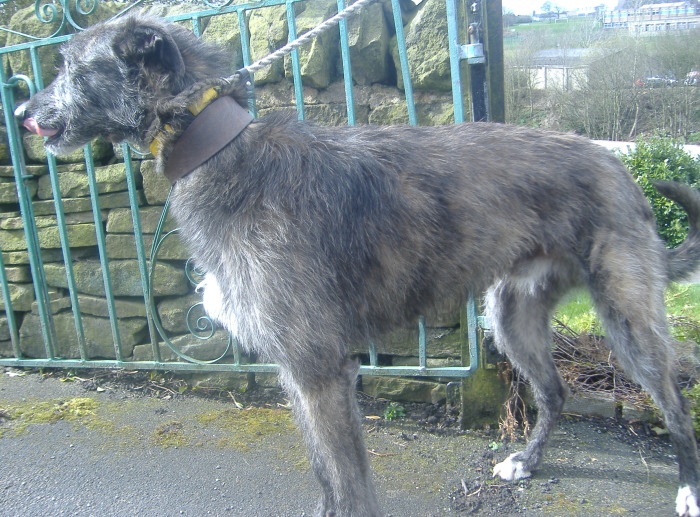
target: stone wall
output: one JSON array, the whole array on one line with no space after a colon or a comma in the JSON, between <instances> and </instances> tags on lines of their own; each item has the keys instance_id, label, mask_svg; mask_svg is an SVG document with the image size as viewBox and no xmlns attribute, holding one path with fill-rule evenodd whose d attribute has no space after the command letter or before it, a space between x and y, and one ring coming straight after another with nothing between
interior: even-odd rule
<instances>
[{"instance_id":1,"label":"stone wall","mask_svg":"<svg viewBox=\"0 0 700 517\"><path fill-rule=\"evenodd\" d=\"M92 146L96 168L102 224L105 231L112 286L117 302L118 327L126 360L153 360L152 355L121 150L98 140ZM65 213L80 307L90 358L115 358L83 155L79 153L58 157L58 183ZM387 0L370 5L348 23L353 70L356 118L359 124L398 124L408 122L390 4ZM444 1L426 0L419 6L407 0L403 14L419 124L444 124L453 121ZM58 355L69 358L78 357L77 342L57 224L52 188L41 137L25 132L23 141L30 178L27 183L32 199L52 303L51 310L57 334ZM0 145L0 239L14 309L20 328L20 347L25 357L45 357L14 180L4 137ZM204 360L216 357L224 348L224 337L218 336L205 345L188 333L184 313L198 300L183 268L187 253L175 237L169 239L159 254L154 287L158 311L171 340L182 350ZM322 124L343 124L347 121L337 28L300 49L306 118ZM149 250L169 187L167 180L155 174L152 159L134 160L145 249ZM449 309L428 318L429 366L459 365L459 310ZM258 115L294 106L290 59L286 59L255 75ZM254 60L285 44L288 36L285 11L282 7L256 10L248 14ZM394 379L374 378L364 383L376 395L435 401L445 397L444 384L421 381L400 385ZM417 329L406 329L386 336L379 345L382 365L417 365ZM229 14L203 20L203 38L228 46L236 66L242 66L241 47L236 14ZM316 0L297 6L296 29L302 34L336 12L336 0ZM10 28L23 32L44 35L53 29L35 20L33 7L15 13ZM7 56L3 63L9 75L20 73L31 75L25 50ZM55 50L47 47L40 51L45 84L49 82L58 59ZM13 356L5 317L0 319L0 356ZM90 20L106 19L124 6L103 1ZM181 4L174 8L157 8L156 15L195 11L195 6ZM9 35L6 46L21 42L21 36ZM176 360L175 354L166 354L165 360ZM27 96L19 87L16 96ZM366 349L357 349L357 354L366 354Z\"/></svg>"}]
</instances>

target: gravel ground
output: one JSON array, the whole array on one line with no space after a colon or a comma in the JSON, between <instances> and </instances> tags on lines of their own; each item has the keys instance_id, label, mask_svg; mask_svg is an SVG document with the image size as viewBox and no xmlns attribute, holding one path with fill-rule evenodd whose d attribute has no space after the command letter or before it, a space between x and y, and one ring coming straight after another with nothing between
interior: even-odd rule
<instances>
[{"instance_id":1,"label":"gravel ground","mask_svg":"<svg viewBox=\"0 0 700 517\"><path fill-rule=\"evenodd\" d=\"M196 516L296 517L312 515L318 490L283 397L276 392L258 390L242 395L210 393L202 395L178 394L177 386L163 387L149 380L146 374L111 374L70 382L57 376L0 368L0 516ZM455 426L455 417L439 405L406 405L406 417L389 422L382 418L387 402L363 398L366 437L380 500L389 517L462 516L600 516L630 514L655 517L673 515L677 472L672 450L665 436L657 437L645 423L566 416L557 427L540 470L532 479L513 484L491 480L492 465L524 444L501 444L495 431L462 432Z\"/></svg>"}]
</instances>

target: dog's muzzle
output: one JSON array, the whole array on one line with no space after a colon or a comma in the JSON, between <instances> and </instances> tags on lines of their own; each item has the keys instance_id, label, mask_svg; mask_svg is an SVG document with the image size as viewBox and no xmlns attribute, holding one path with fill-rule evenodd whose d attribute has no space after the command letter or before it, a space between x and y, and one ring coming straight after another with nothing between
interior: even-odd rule
<instances>
[{"instance_id":1,"label":"dog's muzzle","mask_svg":"<svg viewBox=\"0 0 700 517\"><path fill-rule=\"evenodd\" d=\"M42 127L33 117L26 118L26 107L27 103L25 102L17 107L14 112L14 116L19 120L26 129L40 136L49 137L56 135L60 130L56 128Z\"/></svg>"}]
</instances>

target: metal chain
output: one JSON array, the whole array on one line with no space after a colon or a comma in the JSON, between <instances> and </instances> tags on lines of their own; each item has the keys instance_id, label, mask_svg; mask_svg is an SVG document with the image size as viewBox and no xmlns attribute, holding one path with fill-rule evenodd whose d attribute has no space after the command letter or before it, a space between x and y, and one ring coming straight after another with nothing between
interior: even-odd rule
<instances>
[{"instance_id":1,"label":"metal chain","mask_svg":"<svg viewBox=\"0 0 700 517\"><path fill-rule=\"evenodd\" d=\"M250 65L243 68L250 73L253 73L271 64L277 60L282 58L309 41L336 25L341 21L376 0L359 0L344 9L335 15L308 32L276 51Z\"/></svg>"}]
</instances>

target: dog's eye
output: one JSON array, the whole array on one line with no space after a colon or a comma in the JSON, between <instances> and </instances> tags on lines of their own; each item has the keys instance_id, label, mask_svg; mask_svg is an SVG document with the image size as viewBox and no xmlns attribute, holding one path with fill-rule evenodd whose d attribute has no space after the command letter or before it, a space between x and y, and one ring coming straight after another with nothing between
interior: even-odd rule
<instances>
[{"instance_id":1,"label":"dog's eye","mask_svg":"<svg viewBox=\"0 0 700 517\"><path fill-rule=\"evenodd\" d=\"M64 60L63 62L55 66L57 74L63 74L67 73L68 65L67 61Z\"/></svg>"}]
</instances>

